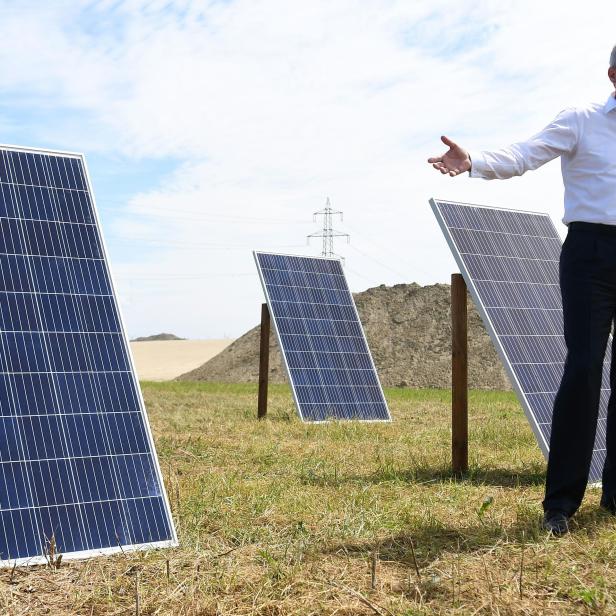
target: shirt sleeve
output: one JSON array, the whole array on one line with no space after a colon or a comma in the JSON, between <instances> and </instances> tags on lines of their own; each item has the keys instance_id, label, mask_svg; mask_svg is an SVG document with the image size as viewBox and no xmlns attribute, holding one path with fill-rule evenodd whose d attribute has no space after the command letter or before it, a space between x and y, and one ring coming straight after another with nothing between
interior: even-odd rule
<instances>
[{"instance_id":1,"label":"shirt sleeve","mask_svg":"<svg viewBox=\"0 0 616 616\"><path fill-rule=\"evenodd\" d=\"M503 149L492 151L482 151L470 152L471 164L470 176L486 179L505 179L524 174L527 170L534 170L553 159L561 155L573 152L578 142L578 132L576 114L574 109L563 110L547 127L526 141L515 143Z\"/></svg>"}]
</instances>

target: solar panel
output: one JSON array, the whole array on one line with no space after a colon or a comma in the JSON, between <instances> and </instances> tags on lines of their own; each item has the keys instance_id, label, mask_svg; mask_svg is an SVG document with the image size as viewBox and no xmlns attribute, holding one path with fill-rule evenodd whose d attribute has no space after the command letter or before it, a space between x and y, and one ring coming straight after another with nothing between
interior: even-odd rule
<instances>
[{"instance_id":1,"label":"solar panel","mask_svg":"<svg viewBox=\"0 0 616 616\"><path fill-rule=\"evenodd\" d=\"M81 155L0 146L0 565L44 563L51 547L66 557L81 557L152 546L170 546L177 542L151 434L118 307L84 159Z\"/></svg>"},{"instance_id":2,"label":"solar panel","mask_svg":"<svg viewBox=\"0 0 616 616\"><path fill-rule=\"evenodd\" d=\"M303 421L320 422L335 419L378 421L390 421L390 415L354 302L338 259L294 256L255 252L255 258L291 385L298 412Z\"/></svg>"},{"instance_id":3,"label":"solar panel","mask_svg":"<svg viewBox=\"0 0 616 616\"><path fill-rule=\"evenodd\" d=\"M563 333L562 305L559 284L559 258L561 250L561 240L549 216L545 214L431 200L431 205L466 282L471 295L498 352L543 452L548 455L553 405L563 372L566 349ZM601 389L599 418L590 474L590 482L600 482L605 455L606 422L609 393L609 368L612 355L608 345Z\"/></svg>"}]
</instances>

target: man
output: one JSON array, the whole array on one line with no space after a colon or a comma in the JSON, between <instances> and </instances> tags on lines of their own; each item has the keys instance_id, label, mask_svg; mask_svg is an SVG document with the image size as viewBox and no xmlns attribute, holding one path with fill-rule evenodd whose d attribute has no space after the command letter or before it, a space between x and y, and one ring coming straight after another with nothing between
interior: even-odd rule
<instances>
[{"instance_id":1,"label":"man","mask_svg":"<svg viewBox=\"0 0 616 616\"><path fill-rule=\"evenodd\" d=\"M528 140L497 151L469 152L444 136L440 139L450 148L443 156L428 159L434 168L453 177L468 171L471 177L490 179L506 179L535 169L560 155L565 190L563 222L569 227L560 258L560 285L563 304L564 332L567 350L564 372L554 405L544 502L544 528L556 535L568 532L568 520L580 506L587 484L596 430L604 355L612 323L616 314L616 93L612 93L606 102L563 111L543 130ZM611 368L611 395L608 407L606 456L602 479L601 506L616 516L616 347ZM616 89L616 45L611 52L608 77Z\"/></svg>"}]
</instances>

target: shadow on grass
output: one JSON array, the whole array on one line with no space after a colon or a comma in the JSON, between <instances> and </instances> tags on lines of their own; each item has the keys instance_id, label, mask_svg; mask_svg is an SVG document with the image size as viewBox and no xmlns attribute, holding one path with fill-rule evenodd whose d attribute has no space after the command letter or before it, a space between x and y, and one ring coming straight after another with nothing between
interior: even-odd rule
<instances>
[{"instance_id":1,"label":"shadow on grass","mask_svg":"<svg viewBox=\"0 0 616 616\"><path fill-rule=\"evenodd\" d=\"M494 468L472 467L466 473L459 475L455 474L451 469L440 469L420 468L416 473L418 482L425 481L457 482L463 484L508 487L533 486L542 485L545 480L545 470L541 468L526 468L522 470L516 470L508 468Z\"/></svg>"},{"instance_id":2,"label":"shadow on grass","mask_svg":"<svg viewBox=\"0 0 616 616\"><path fill-rule=\"evenodd\" d=\"M438 467L419 467L403 470L385 467L367 475L351 474L347 475L321 469L309 469L302 472L302 483L309 485L338 487L350 484L368 484L372 485L386 483L425 484L434 483L458 483L464 485L512 487L535 486L544 484L545 478L545 470L537 468L531 468L520 471L504 468L485 468L475 467L461 475L454 474L450 468Z\"/></svg>"},{"instance_id":3,"label":"shadow on grass","mask_svg":"<svg viewBox=\"0 0 616 616\"><path fill-rule=\"evenodd\" d=\"M325 553L343 555L350 558L368 558L377 551L381 560L401 563L413 568L416 564L420 569L428 566L444 553L463 554L479 553L493 549L498 544L513 544L521 549L523 545L541 544L547 541L566 541L566 538L551 537L541 527L541 514L530 512L518 518L514 524L505 526L489 520L483 521L478 519L475 524L454 527L432 518L408 531L374 542L344 542L330 547ZM593 506L585 505L572 519L570 531L572 537L592 537L616 526L615 516Z\"/></svg>"},{"instance_id":4,"label":"shadow on grass","mask_svg":"<svg viewBox=\"0 0 616 616\"><path fill-rule=\"evenodd\" d=\"M413 568L416 563L420 570L438 559L443 553L468 554L490 550L499 542L529 545L545 541L547 535L539 527L540 516L530 516L506 528L496 524L482 523L453 528L433 520L406 533L402 533L377 542L352 542L340 543L327 549L325 553L355 558L369 559L371 554L378 552L380 560L400 563Z\"/></svg>"}]
</instances>

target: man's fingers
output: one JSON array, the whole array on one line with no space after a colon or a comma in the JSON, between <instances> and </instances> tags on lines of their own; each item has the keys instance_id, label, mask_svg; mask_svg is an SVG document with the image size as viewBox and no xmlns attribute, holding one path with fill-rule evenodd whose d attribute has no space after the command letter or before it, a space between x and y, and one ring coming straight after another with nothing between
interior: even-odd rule
<instances>
[{"instance_id":1,"label":"man's fingers","mask_svg":"<svg viewBox=\"0 0 616 616\"><path fill-rule=\"evenodd\" d=\"M446 136L442 135L444 136L441 136L441 141L446 145L451 148L455 148L458 145Z\"/></svg>"},{"instance_id":2,"label":"man's fingers","mask_svg":"<svg viewBox=\"0 0 616 616\"><path fill-rule=\"evenodd\" d=\"M443 160L443 156L439 156L441 157L433 157L429 158L427 162L429 163L433 163L442 162Z\"/></svg>"},{"instance_id":3,"label":"man's fingers","mask_svg":"<svg viewBox=\"0 0 616 616\"><path fill-rule=\"evenodd\" d=\"M442 158L433 158L429 159L433 167L433 168L444 174L451 175L449 176L454 177L464 172L458 167L450 168L447 164L442 161ZM436 161L432 162L431 161Z\"/></svg>"}]
</instances>

